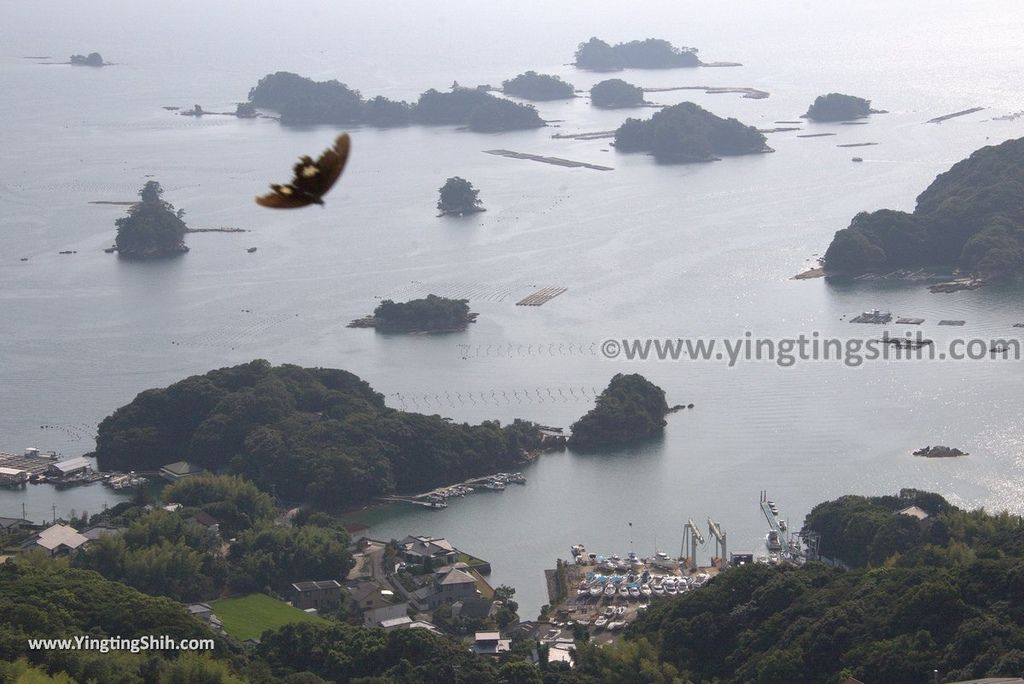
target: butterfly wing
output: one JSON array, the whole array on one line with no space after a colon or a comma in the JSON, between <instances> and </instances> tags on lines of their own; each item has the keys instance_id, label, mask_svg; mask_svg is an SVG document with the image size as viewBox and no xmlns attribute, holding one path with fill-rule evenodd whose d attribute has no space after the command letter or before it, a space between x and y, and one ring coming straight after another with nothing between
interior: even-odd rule
<instances>
[{"instance_id":1,"label":"butterfly wing","mask_svg":"<svg viewBox=\"0 0 1024 684\"><path fill-rule=\"evenodd\" d=\"M283 185L273 184L271 186L272 192L265 195L256 197L256 203L264 207L285 209L302 207L311 204L312 200L292 185Z\"/></svg>"},{"instance_id":2,"label":"butterfly wing","mask_svg":"<svg viewBox=\"0 0 1024 684\"><path fill-rule=\"evenodd\" d=\"M350 137L346 134L340 134L336 140L335 144L332 148L325 150L315 162L310 157L303 157L294 168L294 175L293 184L304 192L315 197L321 197L328 192L340 176L348 159L350 148Z\"/></svg>"},{"instance_id":3,"label":"butterfly wing","mask_svg":"<svg viewBox=\"0 0 1024 684\"><path fill-rule=\"evenodd\" d=\"M293 168L293 181L287 185L270 185L273 192L256 198L257 203L262 206L274 208L295 208L305 206L315 202L328 192L340 176L348 159L351 144L350 137L346 132L338 136L333 147L323 152L315 162L310 156L303 156Z\"/></svg>"}]
</instances>

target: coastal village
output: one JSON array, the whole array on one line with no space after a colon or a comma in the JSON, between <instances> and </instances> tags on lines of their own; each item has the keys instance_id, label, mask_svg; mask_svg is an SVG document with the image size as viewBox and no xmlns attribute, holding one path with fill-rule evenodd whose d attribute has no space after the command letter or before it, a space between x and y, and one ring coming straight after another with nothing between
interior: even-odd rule
<instances>
[{"instance_id":1,"label":"coastal village","mask_svg":"<svg viewBox=\"0 0 1024 684\"><path fill-rule=\"evenodd\" d=\"M555 569L544 572L550 601L537 620L521 620L516 611L513 588L491 586L491 563L456 547L446 538L410 534L399 541L355 536L350 546L355 565L342 577L295 577L285 596L258 594L187 604L188 611L219 631L251 643L259 641L260 627L251 625L239 633L232 614L238 602L260 603L282 614L285 620L328 613L365 626L387 630L422 629L456 638L477 654L496 656L509 652L514 641L531 644L531 656L536 663L541 647L547 660L573 665L573 644L580 638L608 644L655 601L701 589L727 566L757 562L798 565L815 556L816 540L791 534L775 503L762 493L760 507L769 526L763 554L727 554L727 535L714 520L707 520L707 534L691 519L685 523L679 558L662 551L645 558L632 551L625 555L592 553L582 544L569 546L571 560L557 560ZM84 456L63 460L29 448L22 455L0 454L0 475L8 486L24 486L28 483L84 483L100 481L115 488L132 487L154 476L171 483L204 473L204 469L185 461L166 464L156 473L96 473ZM37 524L23 518L0 518L4 554L39 552L51 557L72 556L103 536L120 534L123 530L103 522L78 528L55 517L50 524ZM447 506L447 500L478 491L500 491L510 484L525 484L522 473L500 473L433 490L413 497L386 497L386 501L400 501L434 508ZM220 541L220 520L201 510L186 519ZM713 539L714 553L707 564L699 564L697 554ZM181 512L182 506L174 502L161 507L170 512ZM223 539L225 554L233 540ZM298 510L285 513L282 525Z\"/></svg>"}]
</instances>

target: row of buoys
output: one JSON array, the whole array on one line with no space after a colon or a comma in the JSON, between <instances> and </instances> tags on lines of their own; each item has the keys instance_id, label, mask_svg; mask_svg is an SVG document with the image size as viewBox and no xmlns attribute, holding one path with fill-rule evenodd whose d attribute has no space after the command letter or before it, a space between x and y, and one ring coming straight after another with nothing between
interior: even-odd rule
<instances>
[{"instance_id":1,"label":"row of buoys","mask_svg":"<svg viewBox=\"0 0 1024 684\"><path fill-rule=\"evenodd\" d=\"M460 355L463 359L487 357L509 358L518 357L547 356L552 357L577 356L592 356L597 355L597 343L571 343L512 344L514 343L479 345L459 344Z\"/></svg>"},{"instance_id":2,"label":"row of buoys","mask_svg":"<svg viewBox=\"0 0 1024 684\"><path fill-rule=\"evenodd\" d=\"M406 394L399 392L388 395L396 399L402 409L436 408L445 406L452 407L459 405L506 405L532 403L554 403L591 402L598 394L596 388L576 387L563 388L553 387L531 388L507 390L473 391L464 393L447 391L433 394L424 393Z\"/></svg>"}]
</instances>

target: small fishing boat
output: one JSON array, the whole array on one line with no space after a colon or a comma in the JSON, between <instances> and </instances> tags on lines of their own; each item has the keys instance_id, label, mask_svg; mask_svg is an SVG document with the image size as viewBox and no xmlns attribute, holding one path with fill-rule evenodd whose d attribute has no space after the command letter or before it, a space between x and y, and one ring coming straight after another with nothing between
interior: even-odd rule
<instances>
[{"instance_id":1,"label":"small fishing boat","mask_svg":"<svg viewBox=\"0 0 1024 684\"><path fill-rule=\"evenodd\" d=\"M639 589L641 594L646 598L651 596L653 592L649 584L643 583Z\"/></svg>"},{"instance_id":2,"label":"small fishing boat","mask_svg":"<svg viewBox=\"0 0 1024 684\"><path fill-rule=\"evenodd\" d=\"M635 584L631 584L627 586L629 597L633 599L639 598L641 593L639 587Z\"/></svg>"},{"instance_id":3,"label":"small fishing boat","mask_svg":"<svg viewBox=\"0 0 1024 684\"><path fill-rule=\"evenodd\" d=\"M616 586L612 583L607 583L604 589L604 595L609 598L614 597L617 591Z\"/></svg>"},{"instance_id":4,"label":"small fishing boat","mask_svg":"<svg viewBox=\"0 0 1024 684\"><path fill-rule=\"evenodd\" d=\"M589 588L589 595L594 598L597 598L601 596L605 588L600 584L595 584Z\"/></svg>"},{"instance_id":5,"label":"small fishing boat","mask_svg":"<svg viewBox=\"0 0 1024 684\"><path fill-rule=\"evenodd\" d=\"M630 596L629 588L624 585L619 590L619 595L621 598L628 599Z\"/></svg>"},{"instance_id":6,"label":"small fishing boat","mask_svg":"<svg viewBox=\"0 0 1024 684\"><path fill-rule=\"evenodd\" d=\"M595 629L603 629L608 622L607 618L602 616L597 618L594 623Z\"/></svg>"}]
</instances>

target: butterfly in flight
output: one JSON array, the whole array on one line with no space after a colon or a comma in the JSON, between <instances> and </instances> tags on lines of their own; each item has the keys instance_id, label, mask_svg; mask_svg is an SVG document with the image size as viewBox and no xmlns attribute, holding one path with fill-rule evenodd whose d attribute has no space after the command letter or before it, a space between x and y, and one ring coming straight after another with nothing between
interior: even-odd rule
<instances>
[{"instance_id":1,"label":"butterfly in flight","mask_svg":"<svg viewBox=\"0 0 1024 684\"><path fill-rule=\"evenodd\" d=\"M294 177L291 183L283 185L271 184L271 193L255 198L258 204L265 207L284 209L298 208L312 204L324 205L323 198L341 175L350 152L350 137L346 132L338 136L333 147L324 151L315 162L310 156L303 156L293 168Z\"/></svg>"}]
</instances>

